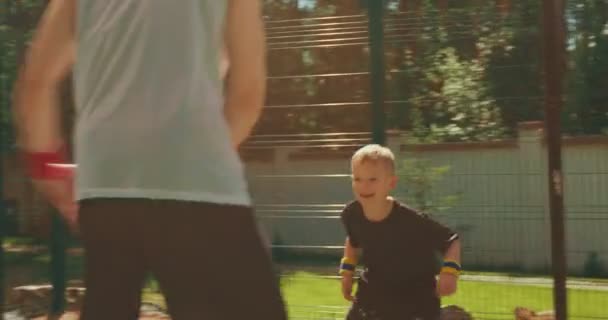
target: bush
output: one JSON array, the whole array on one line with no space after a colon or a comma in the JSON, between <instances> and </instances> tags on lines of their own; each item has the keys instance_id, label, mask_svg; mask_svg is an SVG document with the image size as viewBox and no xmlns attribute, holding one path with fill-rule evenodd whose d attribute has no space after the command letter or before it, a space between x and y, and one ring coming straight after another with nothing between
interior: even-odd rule
<instances>
[{"instance_id":1,"label":"bush","mask_svg":"<svg viewBox=\"0 0 608 320\"><path fill-rule=\"evenodd\" d=\"M583 277L601 277L606 274L604 267L602 263L599 258L598 252L590 252L587 258L583 267Z\"/></svg>"}]
</instances>

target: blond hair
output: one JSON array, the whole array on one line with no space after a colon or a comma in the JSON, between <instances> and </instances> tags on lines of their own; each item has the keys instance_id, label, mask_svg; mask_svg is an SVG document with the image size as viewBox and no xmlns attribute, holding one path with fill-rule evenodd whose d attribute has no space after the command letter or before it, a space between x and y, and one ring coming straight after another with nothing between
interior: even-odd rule
<instances>
[{"instance_id":1,"label":"blond hair","mask_svg":"<svg viewBox=\"0 0 608 320\"><path fill-rule=\"evenodd\" d=\"M389 148L382 146L378 144L369 144L357 150L352 157L351 163L359 163L367 161L380 162L388 168L390 173L394 174L395 170L395 157L393 153Z\"/></svg>"}]
</instances>

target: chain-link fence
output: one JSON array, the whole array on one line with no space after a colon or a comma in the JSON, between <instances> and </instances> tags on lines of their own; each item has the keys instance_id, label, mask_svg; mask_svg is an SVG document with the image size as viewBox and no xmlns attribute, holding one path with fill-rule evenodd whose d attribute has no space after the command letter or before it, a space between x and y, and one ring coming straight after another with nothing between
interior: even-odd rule
<instances>
[{"instance_id":1,"label":"chain-link fence","mask_svg":"<svg viewBox=\"0 0 608 320\"><path fill-rule=\"evenodd\" d=\"M554 310L546 148L543 130L542 6L536 1L400 1L385 1L383 28L384 99L386 143L397 155L400 182L395 197L427 211L462 234L464 270L458 293L441 303L463 307L477 319L514 319L518 312ZM267 106L252 138L241 148L258 216L272 243L275 259L282 276L282 287L292 319L343 319L349 304L341 297L339 279L335 275L345 236L338 217L344 204L351 200L349 158L355 149L374 140L372 80L368 17L364 1L265 0L269 77ZM568 67L563 123L566 136L563 143L568 273L569 319L608 319L608 247L602 236L608 225L608 151L605 74L608 69L606 0L568 1L566 7ZM3 158L4 212L13 212L1 224L11 237L5 239L3 286L6 298L16 286L49 282L51 259L48 249L52 219L19 171L11 137L10 92L22 51L43 5L43 1L6 0L0 3L0 69L0 116ZM82 255L76 242L69 251L62 278L74 281L82 276ZM159 292L151 281L145 298L162 306Z\"/></svg>"}]
</instances>

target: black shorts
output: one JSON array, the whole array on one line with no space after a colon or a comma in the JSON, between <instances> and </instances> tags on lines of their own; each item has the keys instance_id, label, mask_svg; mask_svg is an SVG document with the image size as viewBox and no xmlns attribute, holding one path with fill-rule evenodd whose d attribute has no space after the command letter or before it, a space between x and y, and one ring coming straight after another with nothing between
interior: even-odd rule
<instances>
[{"instance_id":1,"label":"black shorts","mask_svg":"<svg viewBox=\"0 0 608 320\"><path fill-rule=\"evenodd\" d=\"M435 293L435 287L432 282L430 286L420 287L414 291L407 287L402 290L386 289L372 285L365 281L361 280L358 283L358 287L356 295L356 301L351 307L346 318L348 320L438 320L440 311L440 301Z\"/></svg>"},{"instance_id":2,"label":"black shorts","mask_svg":"<svg viewBox=\"0 0 608 320\"><path fill-rule=\"evenodd\" d=\"M237 206L163 200L125 199L94 199L81 201L79 220L85 252L85 279L86 293L81 320L132 320L138 317L142 287L148 273L153 274L158 281L167 303L168 310L173 320L216 319L236 320L249 319L284 320L286 316L283 302L268 250L264 246L251 208Z\"/></svg>"},{"instance_id":3,"label":"black shorts","mask_svg":"<svg viewBox=\"0 0 608 320\"><path fill-rule=\"evenodd\" d=\"M426 314L414 313L405 310L397 311L391 311L379 309L375 309L372 307L365 307L358 303L354 303L349 310L346 320L439 320L439 314L431 313Z\"/></svg>"}]
</instances>

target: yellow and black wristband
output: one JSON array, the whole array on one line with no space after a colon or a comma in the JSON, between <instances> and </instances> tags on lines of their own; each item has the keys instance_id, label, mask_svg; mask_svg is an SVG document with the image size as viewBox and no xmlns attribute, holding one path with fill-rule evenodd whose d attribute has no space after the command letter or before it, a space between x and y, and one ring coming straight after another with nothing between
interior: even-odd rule
<instances>
[{"instance_id":1,"label":"yellow and black wristband","mask_svg":"<svg viewBox=\"0 0 608 320\"><path fill-rule=\"evenodd\" d=\"M343 257L340 262L339 275L349 274L353 274L355 270L356 266L356 261L353 260L346 257Z\"/></svg>"},{"instance_id":2,"label":"yellow and black wristband","mask_svg":"<svg viewBox=\"0 0 608 320\"><path fill-rule=\"evenodd\" d=\"M461 265L457 262L453 260L445 260L441 269L440 273L445 273L452 274L456 276L459 276L462 270Z\"/></svg>"}]
</instances>

